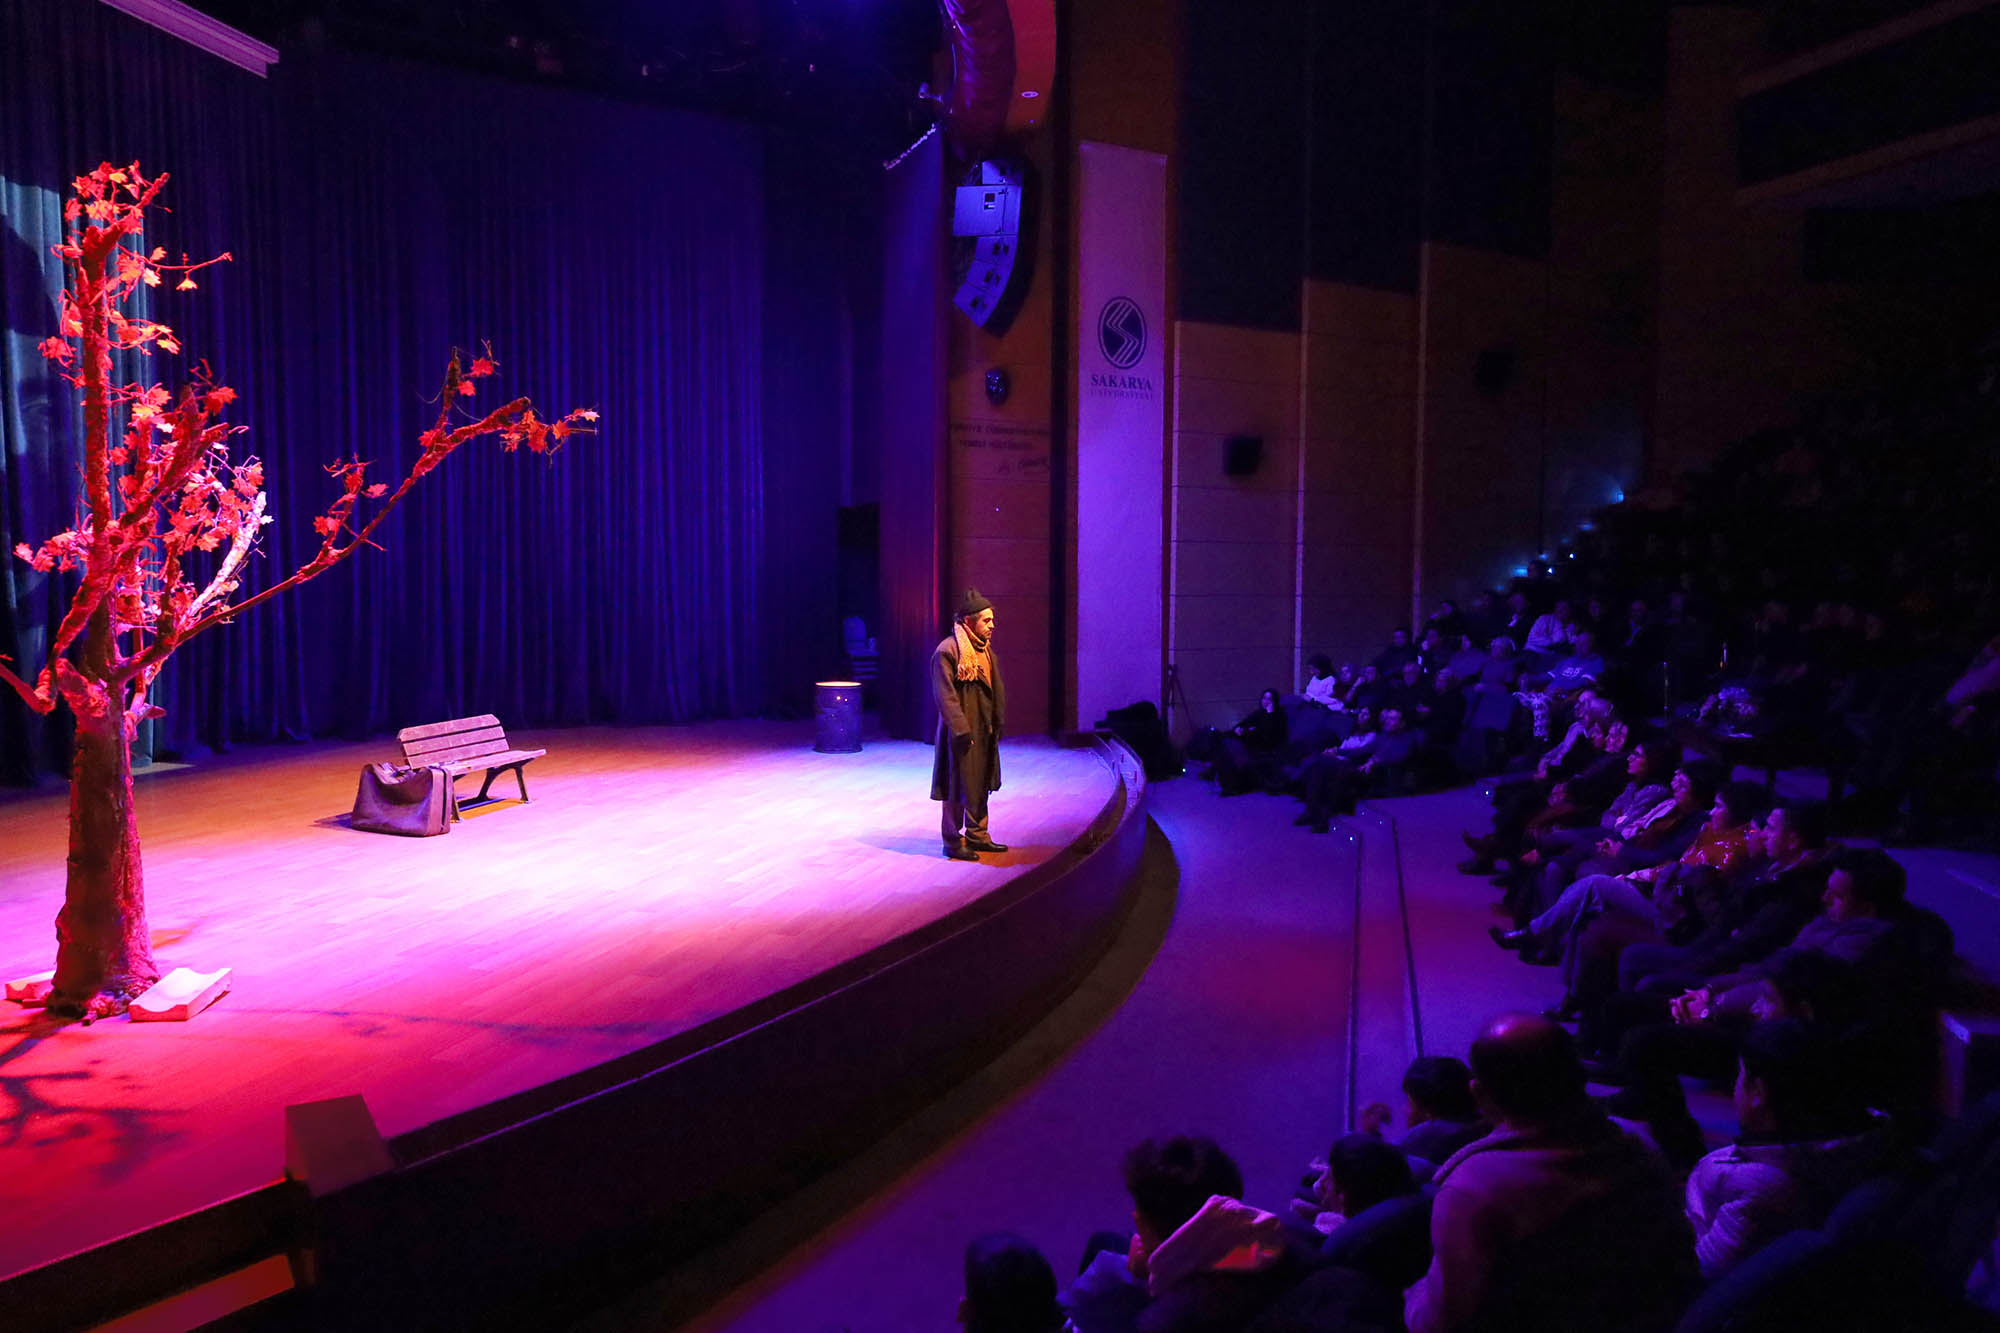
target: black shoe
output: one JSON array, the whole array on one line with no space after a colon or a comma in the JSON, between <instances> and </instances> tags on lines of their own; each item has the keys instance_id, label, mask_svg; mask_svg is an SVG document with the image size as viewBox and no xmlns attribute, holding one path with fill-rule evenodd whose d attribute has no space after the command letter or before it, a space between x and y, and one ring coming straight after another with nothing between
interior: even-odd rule
<instances>
[{"instance_id":1,"label":"black shoe","mask_svg":"<svg viewBox=\"0 0 2000 1333\"><path fill-rule=\"evenodd\" d=\"M1529 932L1525 930L1504 931L1497 925L1489 925L1488 930L1489 937L1497 947L1509 950L1518 951L1530 944L1532 940Z\"/></svg>"},{"instance_id":2,"label":"black shoe","mask_svg":"<svg viewBox=\"0 0 2000 1333\"><path fill-rule=\"evenodd\" d=\"M965 846L973 852L994 854L1003 853L1009 850L1008 846L990 840L976 841L968 839Z\"/></svg>"},{"instance_id":3,"label":"black shoe","mask_svg":"<svg viewBox=\"0 0 2000 1333\"><path fill-rule=\"evenodd\" d=\"M978 858L975 852L963 846L946 844L943 848L943 855L948 858L959 861L969 861L976 862Z\"/></svg>"},{"instance_id":4,"label":"black shoe","mask_svg":"<svg viewBox=\"0 0 2000 1333\"><path fill-rule=\"evenodd\" d=\"M1497 841L1493 835L1475 835L1468 832L1461 832L1461 837L1466 847L1482 859L1489 858L1496 849Z\"/></svg>"},{"instance_id":5,"label":"black shoe","mask_svg":"<svg viewBox=\"0 0 2000 1333\"><path fill-rule=\"evenodd\" d=\"M1479 876L1493 875L1495 869L1494 862L1481 856L1475 856L1457 863L1456 868L1460 874Z\"/></svg>"},{"instance_id":6,"label":"black shoe","mask_svg":"<svg viewBox=\"0 0 2000 1333\"><path fill-rule=\"evenodd\" d=\"M1294 818L1292 822L1295 827L1306 827L1316 822L1316 817L1310 810L1303 811Z\"/></svg>"},{"instance_id":7,"label":"black shoe","mask_svg":"<svg viewBox=\"0 0 2000 1333\"><path fill-rule=\"evenodd\" d=\"M1314 820L1309 827L1312 832L1318 834L1326 834L1330 832L1330 821L1322 818Z\"/></svg>"}]
</instances>

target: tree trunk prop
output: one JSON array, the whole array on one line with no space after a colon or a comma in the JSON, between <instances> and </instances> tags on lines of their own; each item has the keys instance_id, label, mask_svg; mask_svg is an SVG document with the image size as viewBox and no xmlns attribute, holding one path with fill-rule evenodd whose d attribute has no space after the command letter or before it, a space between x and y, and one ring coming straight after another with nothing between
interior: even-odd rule
<instances>
[{"instance_id":1,"label":"tree trunk prop","mask_svg":"<svg viewBox=\"0 0 2000 1333\"><path fill-rule=\"evenodd\" d=\"M48 1007L58 1014L91 1018L119 1012L160 978L160 970L153 958L145 905L140 839L136 821L128 735L120 711L107 705L90 717L79 715L71 771L70 830L65 902L56 920L59 956Z\"/></svg>"},{"instance_id":2,"label":"tree trunk prop","mask_svg":"<svg viewBox=\"0 0 2000 1333\"><path fill-rule=\"evenodd\" d=\"M76 717L65 903L57 918L58 955L49 1008L87 1020L123 1011L161 975L150 948L129 746L138 723L161 713L147 695L165 661L188 640L330 569L370 540L411 488L464 442L495 433L506 450L550 454L597 417L589 408L544 421L522 397L475 418L459 408L498 367L490 355L450 359L434 424L419 437L419 455L397 487L367 481L369 463L354 455L327 467L341 489L314 524L320 548L295 572L237 603L231 601L267 518L262 464L252 456L231 460L227 440L240 430L219 420L236 395L200 365L176 401L162 385L117 384L112 377L114 351L177 353L180 345L167 325L127 316L121 308L138 289L178 273L177 291L196 288L193 273L221 260L167 263L164 249L131 245L166 178L107 163L73 183L66 243L55 248L68 267L59 332L39 348L83 394L84 513L77 527L14 553L39 570L80 571L79 584L32 682L0 657L0 678L40 714L66 703ZM358 514L365 501L375 505L364 523Z\"/></svg>"}]
</instances>

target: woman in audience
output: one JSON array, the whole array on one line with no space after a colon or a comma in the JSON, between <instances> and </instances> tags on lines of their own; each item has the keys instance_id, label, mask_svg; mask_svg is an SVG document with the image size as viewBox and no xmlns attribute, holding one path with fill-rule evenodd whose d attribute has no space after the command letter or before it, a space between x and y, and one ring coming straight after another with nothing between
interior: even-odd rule
<instances>
[{"instance_id":1,"label":"woman in audience","mask_svg":"<svg viewBox=\"0 0 2000 1333\"><path fill-rule=\"evenodd\" d=\"M1335 674L1330 657L1324 654L1316 654L1309 661L1310 676L1302 692L1302 697L1306 702L1329 708L1344 708L1344 702L1339 697L1340 682Z\"/></svg>"},{"instance_id":2,"label":"woman in audience","mask_svg":"<svg viewBox=\"0 0 2000 1333\"><path fill-rule=\"evenodd\" d=\"M1277 766L1287 739L1287 722L1276 688L1262 692L1258 706L1221 739L1214 766L1214 776L1218 779L1221 796L1231 796L1269 786L1275 781Z\"/></svg>"},{"instance_id":3,"label":"woman in audience","mask_svg":"<svg viewBox=\"0 0 2000 1333\"><path fill-rule=\"evenodd\" d=\"M1587 1001L1614 987L1616 951L1626 945L1660 939L1676 917L1678 876L1698 870L1725 871L1746 854L1749 832L1763 795L1753 784L1731 782L1713 797L1707 819L1686 851L1674 861L1619 876L1596 874L1578 878L1550 907L1519 930L1504 932L1494 926L1488 932L1499 946L1558 960L1565 992L1556 1014L1564 1018L1575 1016ZM1596 927L1595 948L1610 955L1610 965L1597 968L1605 974L1586 986L1580 977L1588 952L1583 945L1592 927ZM1677 801L1695 800L1700 788L1684 769L1674 777Z\"/></svg>"},{"instance_id":4,"label":"woman in audience","mask_svg":"<svg viewBox=\"0 0 2000 1333\"><path fill-rule=\"evenodd\" d=\"M1543 872L1539 902L1551 906L1570 883L1582 876L1594 874L1620 876L1675 860L1693 844L1712 808L1723 770L1711 760L1695 760L1676 769L1670 782L1670 796L1649 808L1628 814L1587 853L1578 848L1548 863Z\"/></svg>"},{"instance_id":5,"label":"woman in audience","mask_svg":"<svg viewBox=\"0 0 2000 1333\"><path fill-rule=\"evenodd\" d=\"M1658 739L1643 741L1629 752L1624 760L1628 782L1606 805L1596 823L1585 826L1541 829L1505 874L1496 877L1497 885L1507 890L1506 904L1516 917L1517 928L1542 907L1537 901L1542 876L1549 865L1569 857L1575 865L1590 855L1593 845L1616 837L1672 798L1668 783L1679 747ZM1557 891L1569 881L1566 875Z\"/></svg>"}]
</instances>

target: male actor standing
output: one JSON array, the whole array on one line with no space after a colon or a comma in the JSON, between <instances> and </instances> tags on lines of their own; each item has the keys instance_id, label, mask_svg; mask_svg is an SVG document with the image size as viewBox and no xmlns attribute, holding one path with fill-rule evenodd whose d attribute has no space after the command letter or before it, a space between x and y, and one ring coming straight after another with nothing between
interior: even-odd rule
<instances>
[{"instance_id":1,"label":"male actor standing","mask_svg":"<svg viewBox=\"0 0 2000 1333\"><path fill-rule=\"evenodd\" d=\"M992 604L975 590L965 592L952 633L938 645L932 660L932 688L941 719L936 733L932 799L943 802L942 829L944 855L955 860L976 861L978 852L1003 853L1006 847L991 840L987 828L988 793L1002 785L998 746L1002 730L1005 699L1000 672L991 644L995 621Z\"/></svg>"}]
</instances>

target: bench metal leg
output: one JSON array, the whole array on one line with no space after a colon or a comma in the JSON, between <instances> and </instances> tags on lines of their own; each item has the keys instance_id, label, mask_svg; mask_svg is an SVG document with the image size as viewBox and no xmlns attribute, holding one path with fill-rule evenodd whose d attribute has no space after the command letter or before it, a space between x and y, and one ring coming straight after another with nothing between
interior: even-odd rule
<instances>
[{"instance_id":1,"label":"bench metal leg","mask_svg":"<svg viewBox=\"0 0 2000 1333\"><path fill-rule=\"evenodd\" d=\"M488 798L488 793L493 782L499 774L511 771L516 778L519 786L521 800L525 803L529 801L524 772L526 760L516 763L488 769L483 784L473 803L484 803Z\"/></svg>"}]
</instances>

